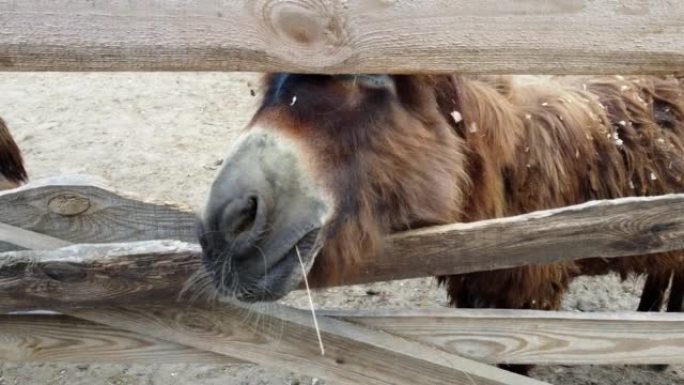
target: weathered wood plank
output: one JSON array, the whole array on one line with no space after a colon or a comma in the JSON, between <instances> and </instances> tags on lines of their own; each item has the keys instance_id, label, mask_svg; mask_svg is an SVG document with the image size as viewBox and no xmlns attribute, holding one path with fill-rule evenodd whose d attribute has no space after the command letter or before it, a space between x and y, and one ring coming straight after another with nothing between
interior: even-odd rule
<instances>
[{"instance_id":1,"label":"weathered wood plank","mask_svg":"<svg viewBox=\"0 0 684 385\"><path fill-rule=\"evenodd\" d=\"M318 310L319 315L348 321L439 348L448 352L489 363L568 365L591 364L599 365L630 364L684 364L684 314L662 313L594 313L550 312L496 309L424 309L420 310ZM0 348L0 361L23 362L113 362L156 363L173 362L196 363L231 363L229 358L138 334L68 317L51 315L0 316L0 340L4 341Z\"/></svg>"},{"instance_id":2,"label":"weathered wood plank","mask_svg":"<svg viewBox=\"0 0 684 385\"><path fill-rule=\"evenodd\" d=\"M50 251L30 250L0 253L0 310L13 310L44 308L48 309L58 306L81 306L143 302L176 302L183 285L199 268L199 246L176 241L169 240L115 244L93 245L81 244Z\"/></svg>"},{"instance_id":3,"label":"weathered wood plank","mask_svg":"<svg viewBox=\"0 0 684 385\"><path fill-rule=\"evenodd\" d=\"M684 249L684 195L667 195L658 197L620 199L609 201L598 201L554 210L542 211L519 216L472 223L448 225L399 234L390 237L384 253L360 267L359 274L345 277L345 284L490 270L598 256L607 258ZM138 243L94 245L79 245L54 251L20 251L0 254L0 309L61 305L124 304L144 300L150 295L171 300L176 300L182 285L201 268L198 245L178 242L149 241ZM111 224L107 225L110 238L125 238L129 228L127 224L128 210L110 212ZM191 213L178 210L169 212L168 218L178 218L187 215L186 228L179 227L178 232L189 237ZM148 212L151 225L157 206L136 201L131 206L142 212ZM47 230L60 234L63 228L44 225ZM0 211L12 213L11 205L0 205ZM106 190L98 190L101 196L110 197ZM73 193L88 195L74 187ZM20 203L22 194L14 196ZM0 193L0 203L6 197ZM124 233L118 233L119 223ZM26 219L29 225L36 222Z\"/></svg>"},{"instance_id":4,"label":"weathered wood plank","mask_svg":"<svg viewBox=\"0 0 684 385\"><path fill-rule=\"evenodd\" d=\"M71 243L100 243L162 239L175 239L190 242L196 241L196 234L194 228L196 219L190 209L176 204L141 200L128 193L116 192L110 188L99 178L82 175L73 175L37 180L17 189L0 192L0 222L9 225L65 241L61 246ZM47 248L48 243L42 242L31 245L30 240L38 242L37 237L17 237L17 248ZM0 241L10 243L8 231L0 227Z\"/></svg>"},{"instance_id":5,"label":"weathered wood plank","mask_svg":"<svg viewBox=\"0 0 684 385\"><path fill-rule=\"evenodd\" d=\"M144 364L192 363L223 364L232 364L245 362L233 358L180 345L135 333L65 316L43 315L0 315L0 361L25 363L30 362L106 363Z\"/></svg>"},{"instance_id":6,"label":"weathered wood plank","mask_svg":"<svg viewBox=\"0 0 684 385\"><path fill-rule=\"evenodd\" d=\"M653 253L684 249L684 193L650 197L636 197L597 201L551 210L547 210L511 217L470 223L446 225L397 234L389 238L385 252L362 268L361 275L347 280L355 283L507 268L532 264L541 264L564 260L573 260L595 257L609 258Z\"/></svg>"},{"instance_id":7,"label":"weathered wood plank","mask_svg":"<svg viewBox=\"0 0 684 385\"><path fill-rule=\"evenodd\" d=\"M343 311L317 311L322 315L336 318L379 329L389 333L431 345L452 353L490 363L575 365L580 364L684 364L684 314L668 313L583 313L512 310L435 309L431 310Z\"/></svg>"},{"instance_id":8,"label":"weathered wood plank","mask_svg":"<svg viewBox=\"0 0 684 385\"><path fill-rule=\"evenodd\" d=\"M242 305L215 307L183 306L175 307L151 306L66 310L72 316L147 335L200 349L243 359L264 365L289 370L295 370L340 384L378 384L411 385L447 383L469 385L507 384L534 385L542 382L508 372L428 346L350 323L321 316L318 321L326 353L321 355L310 313L273 304L267 309L247 308Z\"/></svg>"},{"instance_id":9,"label":"weathered wood plank","mask_svg":"<svg viewBox=\"0 0 684 385\"><path fill-rule=\"evenodd\" d=\"M65 0L47 1L0 1L0 70L19 71L48 70L58 71L115 70L203 70L274 71L344 73L425 72L525 73L658 73L681 72L684 67L684 5L681 1L499 0L479 0L423 1L419 5L409 0L381 1L289 0L180 1L126 1L82 2Z\"/></svg>"}]
</instances>

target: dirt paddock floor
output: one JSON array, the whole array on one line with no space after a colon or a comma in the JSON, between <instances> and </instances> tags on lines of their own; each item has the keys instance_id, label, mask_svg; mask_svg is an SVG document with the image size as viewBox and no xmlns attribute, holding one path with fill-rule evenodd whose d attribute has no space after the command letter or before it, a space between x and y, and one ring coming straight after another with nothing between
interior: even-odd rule
<instances>
[{"instance_id":1,"label":"dirt paddock floor","mask_svg":"<svg viewBox=\"0 0 684 385\"><path fill-rule=\"evenodd\" d=\"M258 98L249 91L256 90L257 74L193 73L42 74L24 73L0 73L0 114L7 122L24 153L31 179L73 173L85 173L104 177L117 189L171 201L184 202L197 209L201 206L206 191L228 146L253 113ZM117 365L101 363L63 364L22 364L0 363L0 385L62 384L67 385L154 385L323 384L322 380L251 365L218 366L189 364L181 365ZM317 307L338 308L445 307L445 295L430 278L332 289L313 293ZM684 384L684 366L675 366L660 374L646 367L622 366L601 367L585 366L536 367L533 377L559 385L667 385ZM576 280L563 303L564 310L579 311L631 310L636 308L642 282L636 278L621 282L614 276ZM301 292L290 294L285 303L303 307L307 304Z\"/></svg>"}]
</instances>

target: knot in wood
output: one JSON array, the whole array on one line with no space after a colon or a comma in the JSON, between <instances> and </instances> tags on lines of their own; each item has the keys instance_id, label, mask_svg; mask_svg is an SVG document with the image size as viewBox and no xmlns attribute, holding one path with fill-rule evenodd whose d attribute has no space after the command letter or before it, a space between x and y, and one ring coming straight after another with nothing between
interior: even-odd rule
<instances>
[{"instance_id":1,"label":"knot in wood","mask_svg":"<svg viewBox=\"0 0 684 385\"><path fill-rule=\"evenodd\" d=\"M80 266L68 263L45 263L42 268L44 274L51 279L61 282L82 282L87 276L86 271Z\"/></svg>"},{"instance_id":2,"label":"knot in wood","mask_svg":"<svg viewBox=\"0 0 684 385\"><path fill-rule=\"evenodd\" d=\"M74 194L63 194L54 197L49 200L48 205L49 211L64 216L75 216L86 212L90 207L90 201L88 198Z\"/></svg>"},{"instance_id":3,"label":"knot in wood","mask_svg":"<svg viewBox=\"0 0 684 385\"><path fill-rule=\"evenodd\" d=\"M259 19L266 32L265 36L270 37L268 42L272 51L283 59L296 64L311 67L312 69L340 64L350 57L353 51L348 45L348 32L346 26L345 13L337 2L317 1L284 1L267 0L260 2L256 2L257 10L261 15Z\"/></svg>"}]
</instances>

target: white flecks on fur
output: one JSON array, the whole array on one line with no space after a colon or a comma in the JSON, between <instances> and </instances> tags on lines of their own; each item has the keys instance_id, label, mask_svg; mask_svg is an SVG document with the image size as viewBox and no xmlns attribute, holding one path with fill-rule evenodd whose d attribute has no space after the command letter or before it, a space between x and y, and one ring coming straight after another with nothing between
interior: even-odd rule
<instances>
[{"instance_id":1,"label":"white flecks on fur","mask_svg":"<svg viewBox=\"0 0 684 385\"><path fill-rule=\"evenodd\" d=\"M548 106L548 102L543 102L541 105L545 107Z\"/></svg>"},{"instance_id":2,"label":"white flecks on fur","mask_svg":"<svg viewBox=\"0 0 684 385\"><path fill-rule=\"evenodd\" d=\"M525 119L530 120L532 119L532 115L528 113L525 114Z\"/></svg>"},{"instance_id":3,"label":"white flecks on fur","mask_svg":"<svg viewBox=\"0 0 684 385\"><path fill-rule=\"evenodd\" d=\"M658 138L657 141L658 143L663 144L665 143L665 139L661 138Z\"/></svg>"},{"instance_id":4,"label":"white flecks on fur","mask_svg":"<svg viewBox=\"0 0 684 385\"><path fill-rule=\"evenodd\" d=\"M630 87L626 85L622 85L620 88L620 90L624 92L625 91L629 90L630 88Z\"/></svg>"},{"instance_id":5,"label":"white flecks on fur","mask_svg":"<svg viewBox=\"0 0 684 385\"><path fill-rule=\"evenodd\" d=\"M580 155L580 153L579 149L576 149L575 156L575 157L579 159Z\"/></svg>"},{"instance_id":6,"label":"white flecks on fur","mask_svg":"<svg viewBox=\"0 0 684 385\"><path fill-rule=\"evenodd\" d=\"M455 123L460 123L463 119L463 118L460 112L455 110L451 112L451 116Z\"/></svg>"},{"instance_id":7,"label":"white flecks on fur","mask_svg":"<svg viewBox=\"0 0 684 385\"><path fill-rule=\"evenodd\" d=\"M635 189L635 186L632 180L630 178L629 182L629 186L631 189Z\"/></svg>"},{"instance_id":8,"label":"white flecks on fur","mask_svg":"<svg viewBox=\"0 0 684 385\"><path fill-rule=\"evenodd\" d=\"M622 120L618 122L619 125L623 127L626 127L627 123L626 121Z\"/></svg>"},{"instance_id":9,"label":"white flecks on fur","mask_svg":"<svg viewBox=\"0 0 684 385\"><path fill-rule=\"evenodd\" d=\"M657 180L657 177L655 173L653 172L651 172L650 175L650 179L653 181Z\"/></svg>"},{"instance_id":10,"label":"white flecks on fur","mask_svg":"<svg viewBox=\"0 0 684 385\"><path fill-rule=\"evenodd\" d=\"M474 133L478 131L478 128L476 123L475 122L471 122L468 129L470 133Z\"/></svg>"},{"instance_id":11,"label":"white flecks on fur","mask_svg":"<svg viewBox=\"0 0 684 385\"><path fill-rule=\"evenodd\" d=\"M297 98L296 94L295 97L294 95L291 101L290 106L292 106L296 103L297 99Z\"/></svg>"}]
</instances>

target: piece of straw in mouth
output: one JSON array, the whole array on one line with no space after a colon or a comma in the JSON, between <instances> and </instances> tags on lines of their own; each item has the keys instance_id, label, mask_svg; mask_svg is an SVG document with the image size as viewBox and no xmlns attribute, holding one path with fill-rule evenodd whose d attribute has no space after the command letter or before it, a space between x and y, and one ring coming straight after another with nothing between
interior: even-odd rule
<instances>
[{"instance_id":1,"label":"piece of straw in mouth","mask_svg":"<svg viewBox=\"0 0 684 385\"><path fill-rule=\"evenodd\" d=\"M302 271L303 277L311 311L316 332L319 344L321 355L324 356L325 352L323 343L315 312L315 309L307 277L307 273L302 259L299 250L296 245L295 248Z\"/></svg>"}]
</instances>

